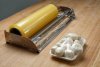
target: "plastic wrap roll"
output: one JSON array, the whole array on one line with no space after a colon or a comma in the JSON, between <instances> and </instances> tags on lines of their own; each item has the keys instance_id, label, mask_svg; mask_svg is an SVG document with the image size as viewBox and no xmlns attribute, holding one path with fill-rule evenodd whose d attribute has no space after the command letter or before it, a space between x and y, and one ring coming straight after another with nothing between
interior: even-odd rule
<instances>
[{"instance_id":1,"label":"plastic wrap roll","mask_svg":"<svg viewBox=\"0 0 100 67\"><path fill-rule=\"evenodd\" d=\"M34 13L33 13L27 17L14 24L11 25L9 31L12 33L20 35L26 37L31 37L32 36L39 31L45 26L49 23L55 18L56 18L58 14L58 10L56 6L52 4L50 4L48 5L43 8L42 8Z\"/></svg>"}]
</instances>

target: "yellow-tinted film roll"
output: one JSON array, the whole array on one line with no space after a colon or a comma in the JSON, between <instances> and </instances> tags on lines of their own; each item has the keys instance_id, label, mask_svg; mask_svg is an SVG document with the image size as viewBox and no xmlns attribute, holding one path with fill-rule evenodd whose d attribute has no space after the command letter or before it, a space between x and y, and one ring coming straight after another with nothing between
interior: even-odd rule
<instances>
[{"instance_id":1,"label":"yellow-tinted film roll","mask_svg":"<svg viewBox=\"0 0 100 67\"><path fill-rule=\"evenodd\" d=\"M25 18L14 24L10 26L10 32L13 33L24 36L25 37L30 37L36 33L49 23L51 22L49 21L51 21L55 18L56 18L58 14L58 10L56 6L52 4L50 4L48 5L43 8L42 8L34 13Z\"/></svg>"}]
</instances>

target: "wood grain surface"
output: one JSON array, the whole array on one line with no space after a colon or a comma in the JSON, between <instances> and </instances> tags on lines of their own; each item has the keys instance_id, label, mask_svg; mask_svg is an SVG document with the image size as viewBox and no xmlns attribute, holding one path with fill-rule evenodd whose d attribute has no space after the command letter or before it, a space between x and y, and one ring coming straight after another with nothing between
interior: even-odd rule
<instances>
[{"instance_id":1,"label":"wood grain surface","mask_svg":"<svg viewBox=\"0 0 100 67\"><path fill-rule=\"evenodd\" d=\"M6 19L2 20L0 23L0 67L100 67L100 0L55 0L55 2L51 1L44 1L40 3L36 4L33 5L28 8L25 9L11 16ZM47 46L40 54L36 54L28 51L27 50L16 47L9 45L8 46L5 42L4 32L2 32L6 29L7 31L9 26L10 25L29 15L30 14L48 3L53 3L57 5L63 5L74 9L76 15L76 19L67 26L60 35ZM54 44L64 35L70 32L74 32L80 35L85 38L86 38L87 41L86 46L84 53L81 58L78 59L72 62L70 62L66 61L51 57L49 53L49 51Z\"/></svg>"}]
</instances>

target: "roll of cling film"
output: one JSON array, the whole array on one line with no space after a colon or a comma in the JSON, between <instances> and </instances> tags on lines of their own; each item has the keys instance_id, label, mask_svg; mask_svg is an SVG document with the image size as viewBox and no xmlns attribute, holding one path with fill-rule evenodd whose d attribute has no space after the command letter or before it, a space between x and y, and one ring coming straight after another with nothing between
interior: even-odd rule
<instances>
[{"instance_id":1,"label":"roll of cling film","mask_svg":"<svg viewBox=\"0 0 100 67\"><path fill-rule=\"evenodd\" d=\"M26 37L30 37L37 33L39 31L45 26L49 23L54 19L56 18L58 14L58 10L56 6L52 4L50 4L40 9L34 13L33 13L25 18L16 23L11 25L9 29L9 32L19 35Z\"/></svg>"}]
</instances>

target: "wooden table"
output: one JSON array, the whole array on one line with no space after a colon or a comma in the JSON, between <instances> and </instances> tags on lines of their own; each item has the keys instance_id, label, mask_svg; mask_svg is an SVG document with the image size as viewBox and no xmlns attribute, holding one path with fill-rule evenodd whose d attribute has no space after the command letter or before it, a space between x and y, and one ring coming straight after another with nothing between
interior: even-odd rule
<instances>
[{"instance_id":1,"label":"wooden table","mask_svg":"<svg viewBox=\"0 0 100 67\"><path fill-rule=\"evenodd\" d=\"M58 1L60 2L55 4L60 5L62 5L70 7L74 9L75 13L77 18L67 26L61 34L52 42L39 54L35 54L23 49L12 46L5 44L5 39L4 35L3 30L8 29L9 25L12 25L10 24L14 23L27 16L38 9L47 4L51 2L47 1L45 1L38 4L36 4L17 13L0 22L0 67L72 67L70 66L75 67L100 67L100 0L61 0L63 1ZM86 38L87 42L85 51L83 55L80 59L78 59L72 62L65 61L54 58L53 58L50 56L49 51L51 48L61 37L62 36L70 32L74 32L80 35L85 38Z\"/></svg>"}]
</instances>

